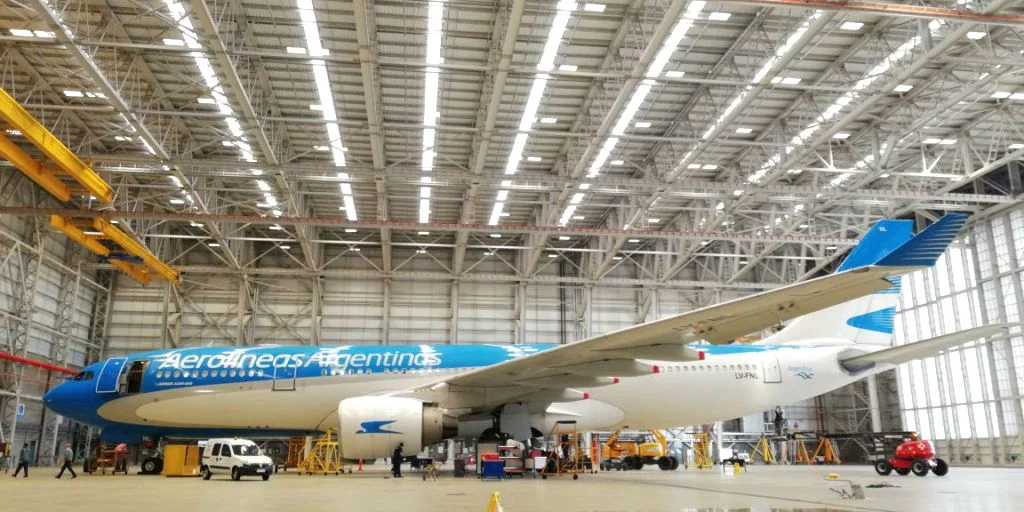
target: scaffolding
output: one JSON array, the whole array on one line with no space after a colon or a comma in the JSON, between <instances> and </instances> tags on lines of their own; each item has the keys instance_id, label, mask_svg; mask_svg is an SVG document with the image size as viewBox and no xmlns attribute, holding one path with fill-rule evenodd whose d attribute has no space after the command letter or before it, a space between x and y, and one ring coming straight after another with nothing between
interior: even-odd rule
<instances>
[{"instance_id":1,"label":"scaffolding","mask_svg":"<svg viewBox=\"0 0 1024 512\"><path fill-rule=\"evenodd\" d=\"M710 434L707 432L698 432L694 434L695 442L693 445L694 457L694 461L693 468L702 469L711 468L713 465L710 446ZM689 465L685 467L688 469Z\"/></svg>"},{"instance_id":2,"label":"scaffolding","mask_svg":"<svg viewBox=\"0 0 1024 512\"><path fill-rule=\"evenodd\" d=\"M285 470L299 467L303 460L303 454L305 447L305 438L300 436L296 437L293 437L288 440L287 453L283 468Z\"/></svg>"},{"instance_id":3,"label":"scaffolding","mask_svg":"<svg viewBox=\"0 0 1024 512\"><path fill-rule=\"evenodd\" d=\"M550 475L558 476L567 475L572 475L573 480L577 480L579 473L584 472L583 458L586 451L584 444L584 439L577 430L577 425L575 421L557 421L553 427L550 435L552 447L552 453L542 473L542 479L546 479Z\"/></svg>"},{"instance_id":4,"label":"scaffolding","mask_svg":"<svg viewBox=\"0 0 1024 512\"><path fill-rule=\"evenodd\" d=\"M751 456L751 458L759 455L764 463L768 465L776 464L776 457L771 447L771 443L768 438L767 434L761 434Z\"/></svg>"},{"instance_id":5,"label":"scaffolding","mask_svg":"<svg viewBox=\"0 0 1024 512\"><path fill-rule=\"evenodd\" d=\"M336 432L332 429L328 429L313 445L308 455L297 467L299 474L311 475L315 473L326 475L330 473L337 475L344 472L341 462L339 441ZM291 451L291 443L289 443L289 451Z\"/></svg>"}]
</instances>

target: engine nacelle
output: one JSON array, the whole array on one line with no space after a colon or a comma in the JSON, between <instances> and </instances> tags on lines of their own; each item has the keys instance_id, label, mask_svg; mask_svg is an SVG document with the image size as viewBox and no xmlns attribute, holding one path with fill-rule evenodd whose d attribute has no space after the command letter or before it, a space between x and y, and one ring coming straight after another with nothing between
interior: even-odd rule
<instances>
[{"instance_id":1,"label":"engine nacelle","mask_svg":"<svg viewBox=\"0 0 1024 512\"><path fill-rule=\"evenodd\" d=\"M409 398L365 396L346 399L338 403L339 427L342 456L347 459L372 459L391 456L398 443L404 443L404 454L409 455L418 453L426 446L455 435L455 423L445 416L442 409L436 405Z\"/></svg>"}]
</instances>

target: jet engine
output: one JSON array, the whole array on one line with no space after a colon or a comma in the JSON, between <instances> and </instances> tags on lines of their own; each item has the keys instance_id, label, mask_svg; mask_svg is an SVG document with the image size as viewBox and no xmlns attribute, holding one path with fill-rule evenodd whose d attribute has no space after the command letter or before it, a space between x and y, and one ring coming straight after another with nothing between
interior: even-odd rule
<instances>
[{"instance_id":1,"label":"jet engine","mask_svg":"<svg viewBox=\"0 0 1024 512\"><path fill-rule=\"evenodd\" d=\"M391 456L398 443L404 443L404 454L409 455L418 453L426 446L456 435L457 427L454 417L446 416L443 409L436 405L409 398L368 396L340 400L338 408L340 439L342 456L347 459L372 459Z\"/></svg>"}]
</instances>

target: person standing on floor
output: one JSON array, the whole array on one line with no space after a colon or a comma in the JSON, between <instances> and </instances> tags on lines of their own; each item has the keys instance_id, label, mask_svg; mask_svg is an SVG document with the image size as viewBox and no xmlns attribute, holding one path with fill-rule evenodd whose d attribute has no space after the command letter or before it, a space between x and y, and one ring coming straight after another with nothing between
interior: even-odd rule
<instances>
[{"instance_id":1,"label":"person standing on floor","mask_svg":"<svg viewBox=\"0 0 1024 512\"><path fill-rule=\"evenodd\" d=\"M73 479L77 478L77 475L73 468L74 457L74 453L71 446L71 442L65 444L62 460L62 465L59 473L54 477L60 480L66 468L71 474Z\"/></svg>"},{"instance_id":2,"label":"person standing on floor","mask_svg":"<svg viewBox=\"0 0 1024 512\"><path fill-rule=\"evenodd\" d=\"M392 471L393 477L398 478L402 478L400 465L401 465L404 443L400 442L393 452L392 461L393 466Z\"/></svg>"},{"instance_id":3,"label":"person standing on floor","mask_svg":"<svg viewBox=\"0 0 1024 512\"><path fill-rule=\"evenodd\" d=\"M11 476L16 478L20 470L24 469L23 477L27 479L28 473L29 463L32 457L31 449L27 442L25 443L20 450L18 464L15 473Z\"/></svg>"}]
</instances>

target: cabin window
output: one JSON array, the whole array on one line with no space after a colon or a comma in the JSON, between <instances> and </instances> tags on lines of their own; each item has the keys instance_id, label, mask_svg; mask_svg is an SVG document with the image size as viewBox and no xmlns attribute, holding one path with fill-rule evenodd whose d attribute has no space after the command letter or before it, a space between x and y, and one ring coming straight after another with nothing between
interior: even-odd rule
<instances>
[{"instance_id":1,"label":"cabin window","mask_svg":"<svg viewBox=\"0 0 1024 512\"><path fill-rule=\"evenodd\" d=\"M221 456L226 457L231 457L230 445L225 444L221 446Z\"/></svg>"}]
</instances>

